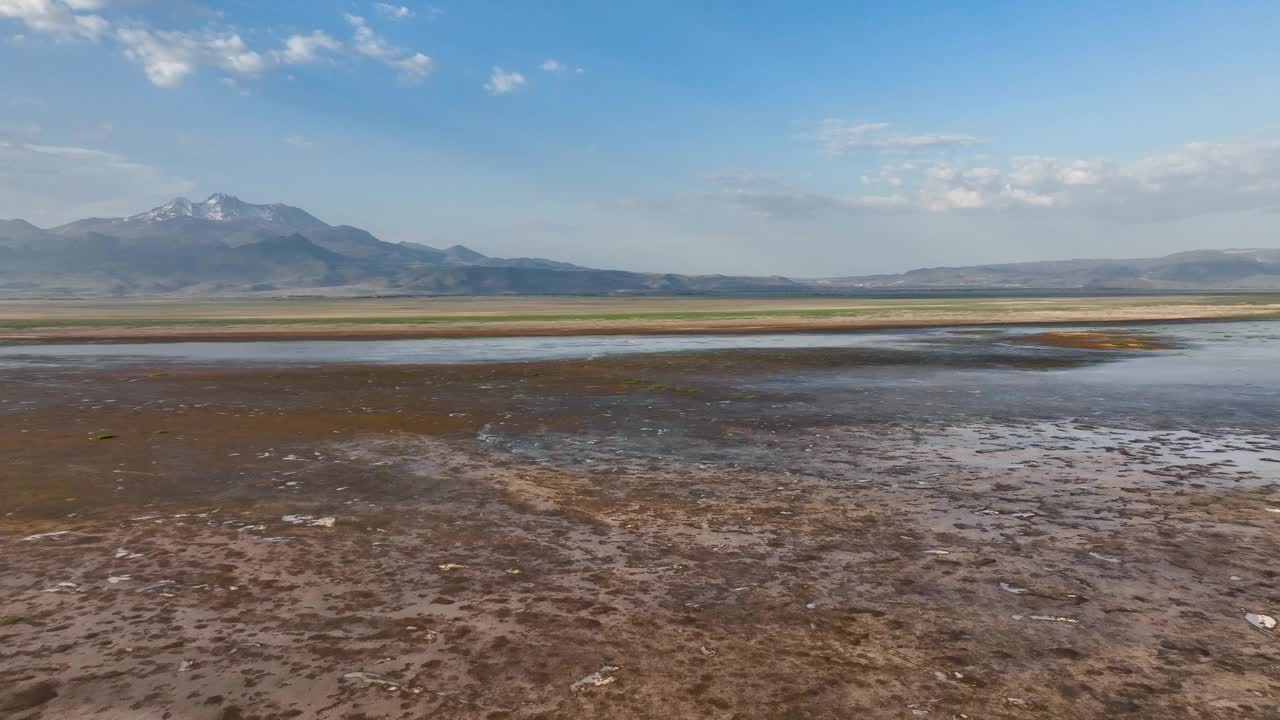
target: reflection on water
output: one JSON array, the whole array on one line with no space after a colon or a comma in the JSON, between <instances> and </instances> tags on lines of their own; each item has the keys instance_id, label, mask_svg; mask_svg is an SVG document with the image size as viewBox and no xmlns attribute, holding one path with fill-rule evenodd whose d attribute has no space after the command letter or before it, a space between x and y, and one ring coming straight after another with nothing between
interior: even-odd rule
<instances>
[{"instance_id":1,"label":"reflection on water","mask_svg":"<svg viewBox=\"0 0 1280 720\"><path fill-rule=\"evenodd\" d=\"M43 365L73 367L128 365L317 365L337 363L406 364L434 364L582 359L613 355L743 349L846 348L914 350L933 353L962 353L980 348L986 353L995 348L1011 355L1029 352L1045 355L1047 349L1000 342L1012 336L1043 332L1043 327L999 327L986 332L940 328L908 331L873 331L837 333L742 335L604 336L380 340L105 343L0 343L0 367ZM1132 381L1195 380L1200 363L1186 363L1187 358L1211 353L1222 375L1252 374L1280 356L1280 323L1249 322L1162 325L1106 329L1168 335L1187 345L1187 350L1123 354L1145 368ZM1087 372L1103 375L1129 363L1098 365ZM1047 352L1056 356L1079 355L1068 349ZM1068 331L1092 329L1082 326L1057 330Z\"/></svg>"},{"instance_id":2,"label":"reflection on water","mask_svg":"<svg viewBox=\"0 0 1280 720\"><path fill-rule=\"evenodd\" d=\"M1004 327L980 334L952 329L819 334L441 339L377 341L294 341L88 344L12 344L0 347L0 369L37 368L59 369L170 366L309 366L339 363L402 364L440 364L600 358L604 356L742 349L841 348L857 351L859 361L818 370L801 364L764 374L752 374L750 361L740 366L737 376L709 379L738 387L804 395L809 409L852 417L915 417L925 421L968 422L999 418L1044 419L1070 418L1160 428L1273 428L1280 417L1280 322L1145 325L1127 330L1157 334L1177 342L1177 350L1109 351L1038 347L1008 340L1015 335L1042 332L1042 327ZM994 357L1014 360L999 368L969 360Z\"/></svg>"},{"instance_id":3,"label":"reflection on water","mask_svg":"<svg viewBox=\"0 0 1280 720\"><path fill-rule=\"evenodd\" d=\"M679 352L732 349L827 348L856 347L901 347L920 340L920 333L864 333L848 334L627 336L602 336L330 341L285 341L0 345L0 368L5 364L80 366L98 366L140 364L184 364L311 365L341 363L402 364L444 364L575 359L588 359L611 355Z\"/></svg>"}]
</instances>

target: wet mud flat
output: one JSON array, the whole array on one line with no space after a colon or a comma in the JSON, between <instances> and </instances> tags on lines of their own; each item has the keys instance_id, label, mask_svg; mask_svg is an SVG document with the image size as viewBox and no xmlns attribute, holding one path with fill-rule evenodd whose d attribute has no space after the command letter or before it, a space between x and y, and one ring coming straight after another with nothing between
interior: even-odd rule
<instances>
[{"instance_id":1,"label":"wet mud flat","mask_svg":"<svg viewBox=\"0 0 1280 720\"><path fill-rule=\"evenodd\" d=\"M1280 716L1280 637L1257 616L1280 616L1280 440L1274 426L1274 398L1255 387L1126 386L1089 380L1148 351L1012 344L980 335L960 335L947 347L754 350L457 366L195 367L24 367L0 374L0 716L22 718L1267 718Z\"/></svg>"}]
</instances>

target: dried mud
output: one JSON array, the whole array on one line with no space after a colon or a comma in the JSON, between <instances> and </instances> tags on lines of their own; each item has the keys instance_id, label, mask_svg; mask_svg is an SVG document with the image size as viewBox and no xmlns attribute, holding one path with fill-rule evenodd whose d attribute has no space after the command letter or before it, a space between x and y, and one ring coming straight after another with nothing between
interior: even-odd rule
<instances>
[{"instance_id":1,"label":"dried mud","mask_svg":"<svg viewBox=\"0 0 1280 720\"><path fill-rule=\"evenodd\" d=\"M789 351L468 366L146 370L25 369L0 376L0 485L0 716L22 718L668 718L1267 718L1280 716L1280 637L1246 624L1243 612L1280 614L1280 442L1268 429L1134 429L1068 418L1033 421L995 417L956 423L877 406L842 415L803 387L768 386L767 380L788 373L935 362L932 356ZM1000 373L1042 368L977 356L963 362Z\"/></svg>"}]
</instances>

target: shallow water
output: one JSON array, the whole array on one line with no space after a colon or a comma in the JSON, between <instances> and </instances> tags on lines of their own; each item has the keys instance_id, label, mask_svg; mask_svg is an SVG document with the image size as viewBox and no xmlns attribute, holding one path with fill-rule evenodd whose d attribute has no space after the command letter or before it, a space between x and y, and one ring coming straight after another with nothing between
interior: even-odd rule
<instances>
[{"instance_id":1,"label":"shallow water","mask_svg":"<svg viewBox=\"0 0 1280 720\"><path fill-rule=\"evenodd\" d=\"M0 345L0 367L43 365L81 367L150 364L202 365L246 364L255 365L392 364L452 364L594 358L615 355L742 349L878 347L908 347L921 338L920 333L861 333L857 334L813 334L540 337L382 340L130 343L39 344Z\"/></svg>"},{"instance_id":2,"label":"shallow water","mask_svg":"<svg viewBox=\"0 0 1280 720\"><path fill-rule=\"evenodd\" d=\"M1127 352L1025 347L996 338L965 338L956 345L938 341L946 338L933 331L917 336L917 348L942 353L990 351L1040 359L1095 360L1058 368L1039 370L960 368L939 364L925 367L891 365L799 372L748 383L762 391L790 391L812 394L812 403L820 410L867 419L918 418L923 422L967 423L994 420L1051 420L1070 418L1122 426L1174 429L1253 428L1273 432L1280 420L1280 323L1251 322L1160 325L1127 328L1135 331L1154 333L1178 342L1182 347L1169 350ZM1007 333L1039 332L1037 328L1014 328Z\"/></svg>"},{"instance_id":3,"label":"shallow water","mask_svg":"<svg viewBox=\"0 0 1280 720\"><path fill-rule=\"evenodd\" d=\"M1041 347L1010 341L1014 336L1045 331L1043 327L1000 327L985 335L951 329L815 334L638 336L390 340L386 341L282 341L171 343L15 344L0 346L0 369L66 370L123 367L238 366L318 366L341 363L419 365L583 359L625 355L735 350L842 349L857 351L847 364L817 370L798 363L793 369L756 374L750 361L709 381L762 392L800 394L805 411L868 419L903 418L959 423L1005 419L1048 420L1071 418L1119 426L1162 428L1262 428L1272 432L1280 417L1280 322L1239 322L1235 323L1189 323L1104 328L1156 334L1179 345L1171 350L1116 351ZM758 412L739 403L718 408L720 413ZM1062 330L1089 330L1084 326Z\"/></svg>"},{"instance_id":4,"label":"shallow water","mask_svg":"<svg viewBox=\"0 0 1280 720\"><path fill-rule=\"evenodd\" d=\"M117 365L235 365L413 364L448 364L594 358L617 355L747 349L841 348L913 350L954 353L995 348L1010 355L1079 356L1081 352L1002 343L1000 338L1045 331L1044 326L1005 326L991 329L993 334L973 335L970 331L944 328L861 332L734 335L606 336L376 340L107 343L0 343L0 367L29 366L102 367ZM1280 322L1241 322L1156 325L1104 328L1170 336L1189 346L1186 350L1111 354L1142 361L1142 369L1131 381L1194 380L1203 372L1199 362L1186 362L1211 354L1221 376L1231 375L1235 383L1247 377L1270 381L1280 377L1271 366L1280 356ZM1094 367L1094 373L1105 374L1111 366ZM1088 325L1054 330L1089 330Z\"/></svg>"}]
</instances>

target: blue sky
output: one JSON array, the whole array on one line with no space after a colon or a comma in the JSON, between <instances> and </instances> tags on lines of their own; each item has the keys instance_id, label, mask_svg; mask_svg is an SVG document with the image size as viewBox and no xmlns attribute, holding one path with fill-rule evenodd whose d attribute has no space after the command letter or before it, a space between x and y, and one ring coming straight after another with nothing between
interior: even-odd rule
<instances>
[{"instance_id":1,"label":"blue sky","mask_svg":"<svg viewBox=\"0 0 1280 720\"><path fill-rule=\"evenodd\" d=\"M1280 190L1280 45L1274 41L1280 4L1259 3L627 2L199 2L187 0L0 0L0 214L49 226L87 215L129 215L176 196L231 192L253 202L287 202L329 221L365 227L386 240L469 245L489 254L547 256L598 266L664 271L812 275L897 271L917 266L1089 256L1137 256L1203 247L1275 246Z\"/></svg>"}]
</instances>

